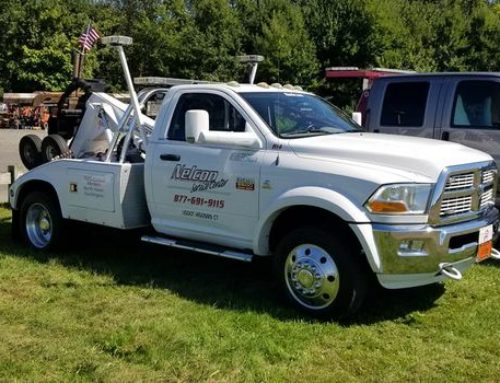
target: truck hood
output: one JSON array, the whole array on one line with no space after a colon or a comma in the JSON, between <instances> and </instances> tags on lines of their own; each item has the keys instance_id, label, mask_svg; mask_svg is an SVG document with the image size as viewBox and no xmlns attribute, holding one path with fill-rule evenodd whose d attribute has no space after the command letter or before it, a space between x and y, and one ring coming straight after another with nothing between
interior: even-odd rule
<instances>
[{"instance_id":1,"label":"truck hood","mask_svg":"<svg viewBox=\"0 0 500 383\"><path fill-rule=\"evenodd\" d=\"M377 165L420 175L435 181L445 167L455 165L480 162L491 161L492 157L485 153L459 144L430 139L383 134L360 132L318 136L289 140L289 144L293 152L300 157L332 162L345 161L353 163Z\"/></svg>"}]
</instances>

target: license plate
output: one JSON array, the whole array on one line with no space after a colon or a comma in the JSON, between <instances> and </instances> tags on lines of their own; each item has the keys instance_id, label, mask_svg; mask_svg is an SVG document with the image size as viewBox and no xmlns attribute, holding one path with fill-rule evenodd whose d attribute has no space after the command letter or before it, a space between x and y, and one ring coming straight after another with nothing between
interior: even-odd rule
<instances>
[{"instance_id":1,"label":"license plate","mask_svg":"<svg viewBox=\"0 0 500 383\"><path fill-rule=\"evenodd\" d=\"M480 229L479 234L479 243L476 260L480 262L490 257L491 256L492 248L493 229L493 225L489 225Z\"/></svg>"}]
</instances>

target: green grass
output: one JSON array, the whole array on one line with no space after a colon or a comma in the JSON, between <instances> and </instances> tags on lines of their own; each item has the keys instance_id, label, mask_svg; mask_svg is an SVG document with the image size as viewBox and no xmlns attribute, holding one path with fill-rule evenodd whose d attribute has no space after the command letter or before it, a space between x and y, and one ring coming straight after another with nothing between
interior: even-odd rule
<instances>
[{"instance_id":1,"label":"green grass","mask_svg":"<svg viewBox=\"0 0 500 383\"><path fill-rule=\"evenodd\" d=\"M207 256L168 250L140 244L133 235L79 227L80 234L72 240L72 251L55 254L40 254L10 240L10 211L0 208L0 381L47 381L166 382L173 381L202 382L254 382L270 381L317 382L460 381L493 382L500 380L500 262L488 262L472 268L461 282L404 291L375 291L357 317L349 323L323 323L304 318L287 307L276 290L267 262L248 265Z\"/></svg>"}]
</instances>

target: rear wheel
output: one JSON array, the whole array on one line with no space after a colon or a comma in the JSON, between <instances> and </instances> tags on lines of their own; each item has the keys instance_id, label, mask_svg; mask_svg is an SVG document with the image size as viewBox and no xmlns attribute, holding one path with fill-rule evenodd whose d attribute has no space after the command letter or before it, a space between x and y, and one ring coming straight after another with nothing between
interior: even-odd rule
<instances>
[{"instance_id":1,"label":"rear wheel","mask_svg":"<svg viewBox=\"0 0 500 383\"><path fill-rule=\"evenodd\" d=\"M19 151L21 159L25 167L29 170L34 168L42 163L41 151L42 145L42 140L38 136L30 134L22 137L19 143Z\"/></svg>"},{"instance_id":2,"label":"rear wheel","mask_svg":"<svg viewBox=\"0 0 500 383\"><path fill-rule=\"evenodd\" d=\"M318 227L302 227L294 230L287 234L278 245L275 261L275 269L284 293L294 306L311 315L327 319L340 319L350 315L360 308L366 293L366 284L367 276L360 264L358 257L350 247L330 232Z\"/></svg>"},{"instance_id":3,"label":"rear wheel","mask_svg":"<svg viewBox=\"0 0 500 383\"><path fill-rule=\"evenodd\" d=\"M55 249L60 245L63 239L63 231L64 229L63 220L58 203L48 195L40 192L33 192L26 197L22 204L20 213L21 223L20 221L22 235L29 245L36 249L43 250Z\"/></svg>"},{"instance_id":4,"label":"rear wheel","mask_svg":"<svg viewBox=\"0 0 500 383\"><path fill-rule=\"evenodd\" d=\"M66 140L61 136L57 134L53 134L44 138L42 142L42 147L41 149L43 162L48 162L52 161L55 157L59 156L64 153L66 153L69 149Z\"/></svg>"}]
</instances>

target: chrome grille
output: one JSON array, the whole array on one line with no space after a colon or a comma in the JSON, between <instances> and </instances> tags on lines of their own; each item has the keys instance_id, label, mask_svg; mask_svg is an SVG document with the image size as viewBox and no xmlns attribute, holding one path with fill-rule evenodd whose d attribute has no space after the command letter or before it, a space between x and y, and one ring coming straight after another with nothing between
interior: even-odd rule
<instances>
[{"instance_id":1,"label":"chrome grille","mask_svg":"<svg viewBox=\"0 0 500 383\"><path fill-rule=\"evenodd\" d=\"M472 210L472 196L468 196L464 197L448 198L443 200L441 204L440 216L447 216L456 214L460 214L468 212Z\"/></svg>"},{"instance_id":2,"label":"chrome grille","mask_svg":"<svg viewBox=\"0 0 500 383\"><path fill-rule=\"evenodd\" d=\"M473 186L474 184L474 173L469 173L467 174L463 174L452 176L449 178L446 184L445 188L445 192L450 191L469 188Z\"/></svg>"},{"instance_id":3,"label":"chrome grille","mask_svg":"<svg viewBox=\"0 0 500 383\"><path fill-rule=\"evenodd\" d=\"M468 165L460 165L448 167L441 176L436 186L435 193L432 198L429 216L430 223L434 225L442 225L470 220L478 217L491 207L494 203L496 195L497 179L497 170L495 166L492 162L485 162Z\"/></svg>"},{"instance_id":4,"label":"chrome grille","mask_svg":"<svg viewBox=\"0 0 500 383\"><path fill-rule=\"evenodd\" d=\"M482 173L482 183L487 184L493 183L493 182L495 178L495 173L497 173L493 170L487 170Z\"/></svg>"},{"instance_id":5,"label":"chrome grille","mask_svg":"<svg viewBox=\"0 0 500 383\"><path fill-rule=\"evenodd\" d=\"M486 191L481 195L480 204L480 209L486 208L489 204L490 206L490 202L493 202L494 197L493 194L493 190L491 187L490 189Z\"/></svg>"}]
</instances>

